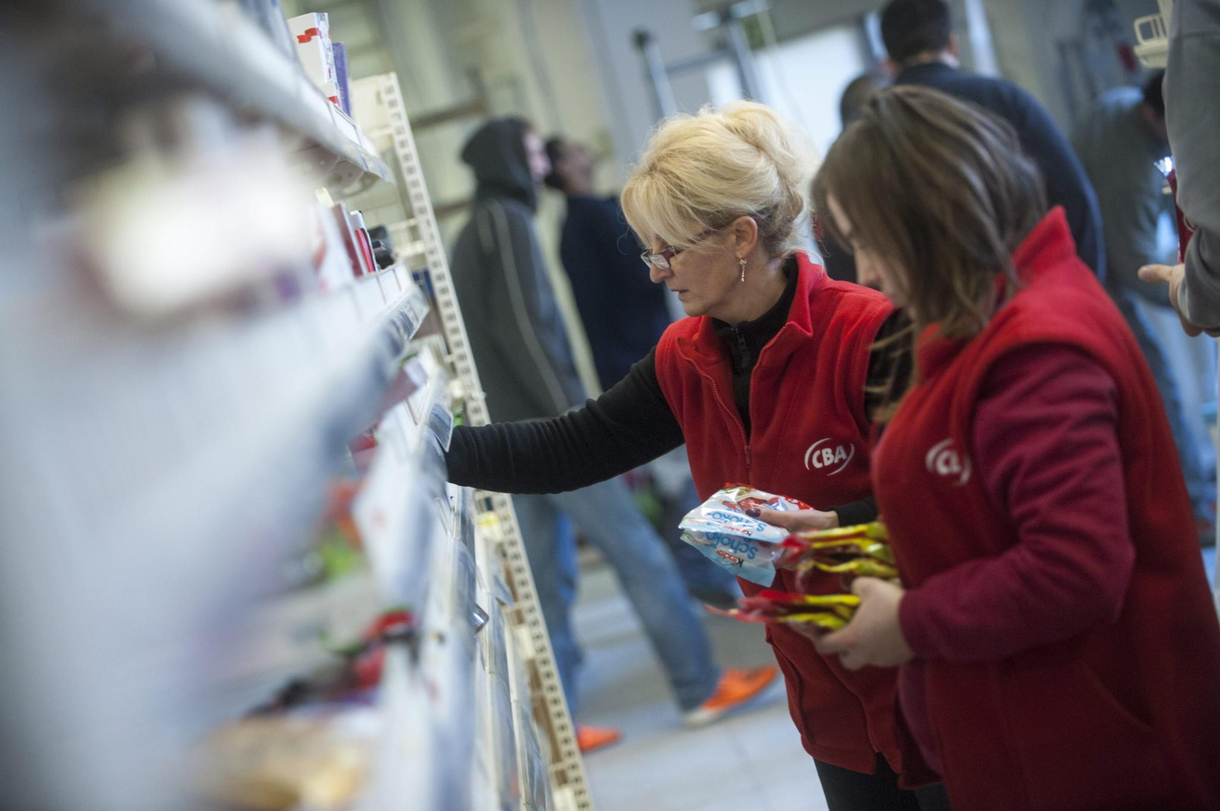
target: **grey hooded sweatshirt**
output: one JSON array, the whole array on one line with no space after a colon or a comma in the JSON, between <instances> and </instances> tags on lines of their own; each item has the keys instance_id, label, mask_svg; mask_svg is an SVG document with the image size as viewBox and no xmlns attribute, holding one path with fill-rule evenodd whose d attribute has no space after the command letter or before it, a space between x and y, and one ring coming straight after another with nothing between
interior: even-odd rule
<instances>
[{"instance_id":1,"label":"grey hooded sweatshirt","mask_svg":"<svg viewBox=\"0 0 1220 811\"><path fill-rule=\"evenodd\" d=\"M460 158L474 170L477 186L472 216L455 243L451 264L453 279L491 417L495 422L550 418L584 402L586 394L576 368L563 319L548 277L535 227L536 190L530 174L524 143L526 125L518 118L493 119L477 131L464 146Z\"/></svg>"}]
</instances>

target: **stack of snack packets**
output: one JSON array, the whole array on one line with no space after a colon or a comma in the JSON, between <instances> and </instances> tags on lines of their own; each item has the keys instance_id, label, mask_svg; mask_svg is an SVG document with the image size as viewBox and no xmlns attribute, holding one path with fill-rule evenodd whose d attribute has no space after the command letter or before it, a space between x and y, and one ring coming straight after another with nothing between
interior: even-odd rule
<instances>
[{"instance_id":1,"label":"stack of snack packets","mask_svg":"<svg viewBox=\"0 0 1220 811\"><path fill-rule=\"evenodd\" d=\"M710 559L746 580L762 585L769 585L776 579L775 563L784 554L783 543L788 536L788 531L747 515L748 509L768 509L784 511L806 510L812 508L800 501L760 491L746 485L727 485L686 516L681 523L682 539L694 546Z\"/></svg>"}]
</instances>

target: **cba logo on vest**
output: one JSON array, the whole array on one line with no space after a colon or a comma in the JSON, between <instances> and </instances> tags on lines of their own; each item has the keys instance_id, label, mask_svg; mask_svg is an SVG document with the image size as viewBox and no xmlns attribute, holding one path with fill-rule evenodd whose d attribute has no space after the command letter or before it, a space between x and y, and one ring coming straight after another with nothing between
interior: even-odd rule
<instances>
[{"instance_id":1,"label":"cba logo on vest","mask_svg":"<svg viewBox=\"0 0 1220 811\"><path fill-rule=\"evenodd\" d=\"M952 446L952 439L946 439L933 446L926 455L926 467L929 472L947 478L956 478L955 486L963 486L969 481L971 474L971 463L968 456L959 454Z\"/></svg>"},{"instance_id":2,"label":"cba logo on vest","mask_svg":"<svg viewBox=\"0 0 1220 811\"><path fill-rule=\"evenodd\" d=\"M816 442L807 449L804 459L806 470L814 470L831 471L826 474L832 476L842 472L854 457L855 447L851 443L836 445L826 444L832 442L832 438L825 438Z\"/></svg>"}]
</instances>

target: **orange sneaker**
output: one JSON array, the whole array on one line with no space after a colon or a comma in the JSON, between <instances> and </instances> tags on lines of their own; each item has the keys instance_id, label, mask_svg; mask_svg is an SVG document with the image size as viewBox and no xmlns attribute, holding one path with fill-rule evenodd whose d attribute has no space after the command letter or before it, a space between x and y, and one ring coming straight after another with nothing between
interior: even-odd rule
<instances>
[{"instance_id":1,"label":"orange sneaker","mask_svg":"<svg viewBox=\"0 0 1220 811\"><path fill-rule=\"evenodd\" d=\"M726 669L723 674L712 696L696 708L684 713L684 724L689 727L700 727L715 721L728 712L741 706L764 690L776 677L778 670L777 666L772 665L749 669Z\"/></svg>"},{"instance_id":2,"label":"orange sneaker","mask_svg":"<svg viewBox=\"0 0 1220 811\"><path fill-rule=\"evenodd\" d=\"M576 735L579 750L584 754L608 746L617 742L621 739L621 731L616 729L595 727L583 724L576 724Z\"/></svg>"}]
</instances>

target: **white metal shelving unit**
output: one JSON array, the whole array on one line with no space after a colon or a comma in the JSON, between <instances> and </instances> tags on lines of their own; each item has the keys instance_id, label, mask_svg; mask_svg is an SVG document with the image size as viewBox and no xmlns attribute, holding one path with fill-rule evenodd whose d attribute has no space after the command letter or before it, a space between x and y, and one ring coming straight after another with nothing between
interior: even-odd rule
<instances>
[{"instance_id":1,"label":"white metal shelving unit","mask_svg":"<svg viewBox=\"0 0 1220 811\"><path fill-rule=\"evenodd\" d=\"M478 568L495 599L488 612L503 613L504 634L493 633L482 657L480 696L493 703L497 687L508 688L515 721L513 735L521 809L591 811L593 806L580 753L537 598L511 499L504 494L478 493L482 509L479 519ZM406 220L391 224L390 232L424 256L459 393L468 425L486 425L490 420L436 223L397 76L387 74L358 80L353 86L357 117L387 159L397 163ZM493 747L493 741L480 741L481 746ZM502 733L494 746L504 745ZM542 688L531 692L530 684Z\"/></svg>"},{"instance_id":2,"label":"white metal shelving unit","mask_svg":"<svg viewBox=\"0 0 1220 811\"><path fill-rule=\"evenodd\" d=\"M235 3L223 4L199 0L73 0L52 5L69 8L76 20L99 22L108 35L139 46L171 81L211 93L233 107L278 122L308 146L315 171L335 196L368 188L376 179L389 180L389 170L351 119L327 100L309 79L295 58L271 43L255 23L247 18Z\"/></svg>"},{"instance_id":3,"label":"white metal shelving unit","mask_svg":"<svg viewBox=\"0 0 1220 811\"><path fill-rule=\"evenodd\" d=\"M357 810L591 809L583 771L508 498L447 486L440 447L455 408L476 425L488 419L395 77L378 77L391 126L388 150L325 100L294 61L236 8L203 0L17 0L17 23L0 37L50 77L35 88L49 113L31 123L0 111L0 132L33 125L53 144L57 127L72 127L82 88L108 94L87 116L90 135L121 127L125 110L188 96L207 97L241 126L273 129L282 158L305 182L337 199L384 193L399 175L418 249L428 268L453 377L422 353L423 382L407 400L386 399L431 305L403 263L323 294L305 263L252 274L223 297L194 301L161 313L136 312L108 294L78 247L74 191L122 156L56 153L76 174L44 164L45 151L27 146L29 177L0 177L0 192L37 188L40 169L53 188L29 207L17 228L0 221L2 239L0 299L0 443L0 642L7 652L0 665L0 737L16 755L0 766L8 807L138 811L196 806L183 766L186 753L209 729L267 700L276 686L326 660L317 635L352 636L381 610L410 603L418 626L414 646L393 645L387 657L378 711L384 722L375 765ZM353 512L368 550L368 566L329 585L304 588L291 565L312 542L333 476L343 470L347 441L375 423L377 448ZM140 224L172 279L176 245L157 243L155 216ZM91 137L67 142L86 153Z\"/></svg>"}]
</instances>

